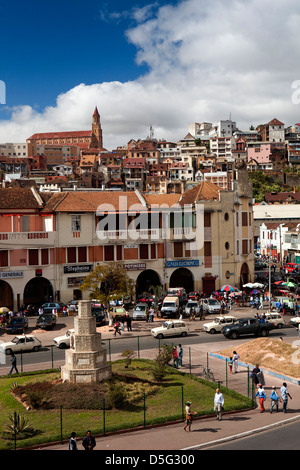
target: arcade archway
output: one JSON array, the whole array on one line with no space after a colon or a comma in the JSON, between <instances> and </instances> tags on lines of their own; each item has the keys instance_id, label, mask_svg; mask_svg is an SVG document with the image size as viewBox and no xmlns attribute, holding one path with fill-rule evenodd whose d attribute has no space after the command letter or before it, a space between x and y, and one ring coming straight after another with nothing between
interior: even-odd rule
<instances>
[{"instance_id":1,"label":"arcade archway","mask_svg":"<svg viewBox=\"0 0 300 470\"><path fill-rule=\"evenodd\" d=\"M25 286L23 300L24 298L24 305L33 304L31 305L39 306L49 301L49 297L53 299L53 288L51 282L47 279L43 277L35 277L28 282Z\"/></svg>"},{"instance_id":2,"label":"arcade archway","mask_svg":"<svg viewBox=\"0 0 300 470\"><path fill-rule=\"evenodd\" d=\"M5 281L1 280L0 283L0 307L6 307L12 310L13 310L13 291L10 285Z\"/></svg>"},{"instance_id":3,"label":"arcade archway","mask_svg":"<svg viewBox=\"0 0 300 470\"><path fill-rule=\"evenodd\" d=\"M160 286L161 284L160 278L156 271L148 269L149 270L142 271L139 275L136 281L136 297L143 294L144 293L148 293L151 286L152 287Z\"/></svg>"},{"instance_id":4,"label":"arcade archway","mask_svg":"<svg viewBox=\"0 0 300 470\"><path fill-rule=\"evenodd\" d=\"M170 288L175 287L184 287L187 293L195 291L194 290L194 278L192 272L186 268L177 268L172 274L170 278Z\"/></svg>"}]
</instances>

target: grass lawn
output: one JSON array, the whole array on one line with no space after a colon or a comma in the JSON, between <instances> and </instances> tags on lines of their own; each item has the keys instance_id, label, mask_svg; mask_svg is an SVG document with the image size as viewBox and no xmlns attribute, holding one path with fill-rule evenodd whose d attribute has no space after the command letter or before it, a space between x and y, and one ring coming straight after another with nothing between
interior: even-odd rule
<instances>
[{"instance_id":1,"label":"grass lawn","mask_svg":"<svg viewBox=\"0 0 300 470\"><path fill-rule=\"evenodd\" d=\"M85 436L87 429L91 429L94 435L102 434L104 430L104 420L106 433L118 430L184 419L184 405L187 400L191 401L193 411L197 411L199 416L213 413L213 403L216 385L170 367L167 375L163 382L159 383L154 381L151 374L153 361L134 359L127 370L123 360L112 363L113 372L118 378L126 392L126 401L121 408L115 408L105 405L105 413L103 413L103 395L103 383L101 389L93 403L94 409L68 409L67 404L71 406L77 401L83 400L76 388L82 386L78 385L63 388L64 384L59 385L52 398L55 402L55 408L47 409L26 410L22 403L14 397L11 391L12 385L16 384L21 387L33 384L36 390L44 384L60 379L60 371L53 371L0 377L0 419L1 433L0 446L1 450L14 448L14 440L3 439L3 434L9 421L9 416L15 412L27 418L28 422L37 432L35 436L24 439L17 439L17 447L27 447L44 443L69 439L71 431L75 431L78 437ZM225 400L225 411L232 411L251 407L251 400L231 390L221 387ZM82 397L86 405L90 397L90 390L86 388L86 396Z\"/></svg>"}]
</instances>

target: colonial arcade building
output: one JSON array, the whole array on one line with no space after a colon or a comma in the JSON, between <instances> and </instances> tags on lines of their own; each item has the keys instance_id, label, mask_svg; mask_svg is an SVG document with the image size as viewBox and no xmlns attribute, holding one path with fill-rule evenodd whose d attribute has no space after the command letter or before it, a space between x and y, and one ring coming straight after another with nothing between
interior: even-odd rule
<instances>
[{"instance_id":1,"label":"colonial arcade building","mask_svg":"<svg viewBox=\"0 0 300 470\"><path fill-rule=\"evenodd\" d=\"M123 192L117 191L72 191L49 194L29 189L24 190L0 189L0 305L18 309L22 304L31 303L38 305L51 298L67 302L73 299L88 298L88 293L82 293L79 288L85 276L99 264L117 262L125 268L135 284L135 296L144 293L152 286L161 285L165 288L172 287L184 287L189 291L203 291L209 294L226 283L239 286L254 279L252 192L245 168L235 172L234 190L224 191L212 183L203 182L182 194L153 194L136 191Z\"/></svg>"}]
</instances>

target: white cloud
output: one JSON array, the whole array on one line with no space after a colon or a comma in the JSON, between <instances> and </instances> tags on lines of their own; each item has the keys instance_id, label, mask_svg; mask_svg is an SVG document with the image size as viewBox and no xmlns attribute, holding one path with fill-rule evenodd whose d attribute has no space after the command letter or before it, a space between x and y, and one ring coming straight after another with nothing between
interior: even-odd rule
<instances>
[{"instance_id":1,"label":"white cloud","mask_svg":"<svg viewBox=\"0 0 300 470\"><path fill-rule=\"evenodd\" d=\"M127 13L128 17L135 18L136 24L126 32L128 40L137 47L137 62L149 66L149 72L133 81L124 83L110 82L89 85L81 84L58 97L56 105L39 112L28 106L14 107L10 121L0 121L0 141L22 141L36 132L90 129L93 109L98 106L101 117L105 148L112 149L127 142L131 138L144 138L149 132L149 125L154 126L155 137L177 140L187 134L189 122L214 121L228 118L230 113L240 128L247 128L252 124L257 125L276 117L289 125L299 121L300 113L299 105L292 104L292 83L300 77L297 45L300 39L299 21L300 5L297 0L286 0L282 2L266 0L183 0L175 6L168 5L157 8L156 2L140 9L136 8ZM126 12L119 12L120 17L126 17Z\"/></svg>"}]
</instances>

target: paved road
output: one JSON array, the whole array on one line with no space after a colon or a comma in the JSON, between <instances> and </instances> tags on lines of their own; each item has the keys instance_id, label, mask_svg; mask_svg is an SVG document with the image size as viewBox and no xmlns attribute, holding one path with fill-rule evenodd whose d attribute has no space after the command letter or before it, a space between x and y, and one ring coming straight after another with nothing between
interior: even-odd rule
<instances>
[{"instance_id":1,"label":"paved road","mask_svg":"<svg viewBox=\"0 0 300 470\"><path fill-rule=\"evenodd\" d=\"M221 445L211 446L207 447L207 450L244 450L248 451L255 450L271 450L275 451L286 450L300 450L299 436L300 432L300 420L289 424L274 428L254 434L249 437L241 438L232 440Z\"/></svg>"}]
</instances>

